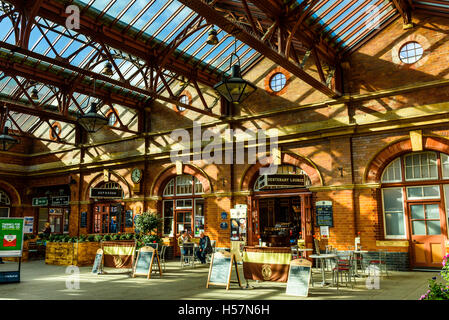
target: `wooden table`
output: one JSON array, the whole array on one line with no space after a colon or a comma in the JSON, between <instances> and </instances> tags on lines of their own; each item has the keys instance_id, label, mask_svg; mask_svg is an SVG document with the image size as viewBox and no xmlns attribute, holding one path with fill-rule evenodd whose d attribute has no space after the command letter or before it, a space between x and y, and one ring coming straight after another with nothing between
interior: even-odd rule
<instances>
[{"instance_id":1,"label":"wooden table","mask_svg":"<svg viewBox=\"0 0 449 320\"><path fill-rule=\"evenodd\" d=\"M323 254L317 255L319 254L314 254L309 256L309 257L315 259L333 259L337 257L337 255L335 254ZM322 277L322 285L323 287L329 284L330 283L326 283L325 278L325 265L324 261L321 261L321 265Z\"/></svg>"}]
</instances>

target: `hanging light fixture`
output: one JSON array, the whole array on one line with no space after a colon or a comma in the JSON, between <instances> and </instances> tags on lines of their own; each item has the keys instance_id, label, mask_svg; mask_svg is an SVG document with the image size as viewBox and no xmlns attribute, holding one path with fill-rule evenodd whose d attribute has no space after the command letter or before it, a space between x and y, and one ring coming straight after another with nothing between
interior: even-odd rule
<instances>
[{"instance_id":1,"label":"hanging light fixture","mask_svg":"<svg viewBox=\"0 0 449 320\"><path fill-rule=\"evenodd\" d=\"M235 52L231 55L230 62L230 68L232 68L232 72L230 77L226 77L225 72L223 72L222 77L222 81L214 85L214 89L222 96L227 100L232 103L237 104L243 101L251 94L255 91L257 87L253 84L246 80L242 79L241 75L240 64L240 60L236 53L236 42L235 45ZM237 58L238 62L232 66L232 56L235 56Z\"/></svg>"},{"instance_id":2,"label":"hanging light fixture","mask_svg":"<svg viewBox=\"0 0 449 320\"><path fill-rule=\"evenodd\" d=\"M89 112L78 117L78 121L83 128L85 128L87 132L92 133L94 133L101 129L104 126L108 124L108 119L101 114L97 113L97 107L98 103L92 101L91 106Z\"/></svg>"},{"instance_id":3,"label":"hanging light fixture","mask_svg":"<svg viewBox=\"0 0 449 320\"><path fill-rule=\"evenodd\" d=\"M8 134L8 132L9 128L6 126L4 126L3 130L3 134L0 134L0 147L2 151L7 151L13 147L14 145L18 144L19 141L13 137Z\"/></svg>"},{"instance_id":4,"label":"hanging light fixture","mask_svg":"<svg viewBox=\"0 0 449 320\"><path fill-rule=\"evenodd\" d=\"M112 64L109 62L107 62L104 67L102 71L102 74L106 76L111 76L113 75Z\"/></svg>"},{"instance_id":5,"label":"hanging light fixture","mask_svg":"<svg viewBox=\"0 0 449 320\"><path fill-rule=\"evenodd\" d=\"M219 41L217 35L217 31L212 27L208 34L208 38L206 42L206 43L210 45L214 45L218 44Z\"/></svg>"},{"instance_id":6,"label":"hanging light fixture","mask_svg":"<svg viewBox=\"0 0 449 320\"><path fill-rule=\"evenodd\" d=\"M187 82L184 76L182 76L180 82L179 81L180 86L184 86L188 83Z\"/></svg>"},{"instance_id":7,"label":"hanging light fixture","mask_svg":"<svg viewBox=\"0 0 449 320\"><path fill-rule=\"evenodd\" d=\"M31 93L31 99L34 100L39 100L38 90L34 87Z\"/></svg>"}]
</instances>

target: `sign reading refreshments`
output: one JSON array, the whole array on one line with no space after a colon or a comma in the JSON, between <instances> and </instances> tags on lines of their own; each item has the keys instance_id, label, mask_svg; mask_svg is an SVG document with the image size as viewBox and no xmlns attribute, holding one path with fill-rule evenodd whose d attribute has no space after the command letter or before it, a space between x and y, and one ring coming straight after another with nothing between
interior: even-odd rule
<instances>
[{"instance_id":1,"label":"sign reading refreshments","mask_svg":"<svg viewBox=\"0 0 449 320\"><path fill-rule=\"evenodd\" d=\"M123 197L123 190L121 189L115 189L97 188L91 188L90 191L90 198L103 198L118 199L122 199Z\"/></svg>"},{"instance_id":2,"label":"sign reading refreshments","mask_svg":"<svg viewBox=\"0 0 449 320\"><path fill-rule=\"evenodd\" d=\"M316 202L316 225L319 226L324 226L333 227L333 212L332 201L320 201Z\"/></svg>"},{"instance_id":3,"label":"sign reading refreshments","mask_svg":"<svg viewBox=\"0 0 449 320\"><path fill-rule=\"evenodd\" d=\"M22 257L23 244L24 218L0 218L0 257Z\"/></svg>"},{"instance_id":4,"label":"sign reading refreshments","mask_svg":"<svg viewBox=\"0 0 449 320\"><path fill-rule=\"evenodd\" d=\"M68 196L59 196L55 197L52 197L52 205L69 205L70 197Z\"/></svg>"},{"instance_id":5,"label":"sign reading refreshments","mask_svg":"<svg viewBox=\"0 0 449 320\"><path fill-rule=\"evenodd\" d=\"M305 186L305 175L303 174L295 175L297 174L274 174L272 175L264 175L262 180L259 185L260 189L271 187L282 188L297 188Z\"/></svg>"}]
</instances>

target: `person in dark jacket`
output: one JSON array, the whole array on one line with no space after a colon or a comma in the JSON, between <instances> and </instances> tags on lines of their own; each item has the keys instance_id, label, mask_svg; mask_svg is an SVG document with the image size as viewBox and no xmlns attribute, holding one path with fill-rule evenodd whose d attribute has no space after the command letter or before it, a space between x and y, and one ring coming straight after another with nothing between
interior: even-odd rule
<instances>
[{"instance_id":1,"label":"person in dark jacket","mask_svg":"<svg viewBox=\"0 0 449 320\"><path fill-rule=\"evenodd\" d=\"M201 262L203 264L207 263L206 262L206 255L212 252L212 248L210 238L202 232L200 234L199 249L196 253L198 258Z\"/></svg>"}]
</instances>

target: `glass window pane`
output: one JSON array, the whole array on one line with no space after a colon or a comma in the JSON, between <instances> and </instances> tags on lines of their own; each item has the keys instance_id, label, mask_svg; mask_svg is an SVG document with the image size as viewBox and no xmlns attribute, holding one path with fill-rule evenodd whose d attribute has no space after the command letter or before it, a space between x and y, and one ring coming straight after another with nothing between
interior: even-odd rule
<instances>
[{"instance_id":1,"label":"glass window pane","mask_svg":"<svg viewBox=\"0 0 449 320\"><path fill-rule=\"evenodd\" d=\"M442 174L444 179L448 179L449 177L449 156L445 154L440 154L441 156L442 170Z\"/></svg>"},{"instance_id":2,"label":"glass window pane","mask_svg":"<svg viewBox=\"0 0 449 320\"><path fill-rule=\"evenodd\" d=\"M422 187L409 187L411 188L407 188L407 195L408 199L417 198L422 198L423 194L423 190Z\"/></svg>"},{"instance_id":3,"label":"glass window pane","mask_svg":"<svg viewBox=\"0 0 449 320\"><path fill-rule=\"evenodd\" d=\"M413 221L412 223L413 231L413 235L426 235L426 232L425 221L417 220L419 221Z\"/></svg>"},{"instance_id":4,"label":"glass window pane","mask_svg":"<svg viewBox=\"0 0 449 320\"><path fill-rule=\"evenodd\" d=\"M413 205L409 208L411 208L411 215L412 219L425 219L424 208L424 206L422 205Z\"/></svg>"},{"instance_id":5,"label":"glass window pane","mask_svg":"<svg viewBox=\"0 0 449 320\"><path fill-rule=\"evenodd\" d=\"M392 188L390 189L383 189L384 201L384 206L385 211L391 211L402 212L403 210L402 188Z\"/></svg>"},{"instance_id":6,"label":"glass window pane","mask_svg":"<svg viewBox=\"0 0 449 320\"><path fill-rule=\"evenodd\" d=\"M405 234L404 225L404 221L403 214L401 213L387 213L385 214L386 226L386 234L392 236L404 235Z\"/></svg>"},{"instance_id":7,"label":"glass window pane","mask_svg":"<svg viewBox=\"0 0 449 320\"><path fill-rule=\"evenodd\" d=\"M440 218L439 213L439 206L436 204L430 204L432 205L427 205L425 206L426 210L426 218L429 219L438 219Z\"/></svg>"},{"instance_id":8,"label":"glass window pane","mask_svg":"<svg viewBox=\"0 0 449 320\"><path fill-rule=\"evenodd\" d=\"M440 189L438 185L434 186L427 186L423 188L424 192L424 197L432 197L439 198L440 196Z\"/></svg>"},{"instance_id":9,"label":"glass window pane","mask_svg":"<svg viewBox=\"0 0 449 320\"><path fill-rule=\"evenodd\" d=\"M430 220L428 221L427 222L427 234L430 235L437 235L441 234L440 220Z\"/></svg>"},{"instance_id":10,"label":"glass window pane","mask_svg":"<svg viewBox=\"0 0 449 320\"><path fill-rule=\"evenodd\" d=\"M9 217L9 208L2 207L1 209L0 207L0 217Z\"/></svg>"}]
</instances>

